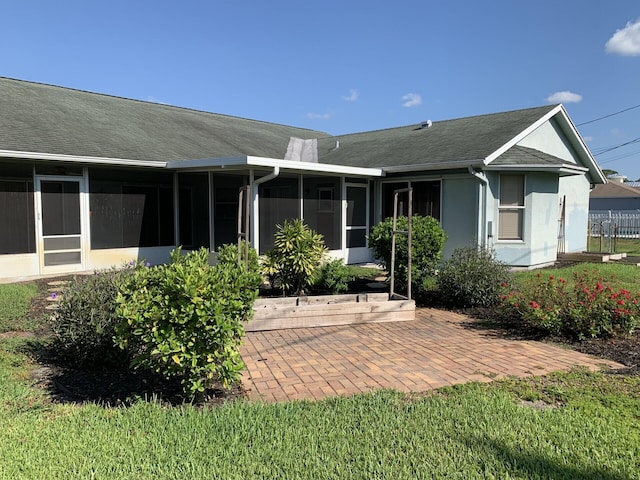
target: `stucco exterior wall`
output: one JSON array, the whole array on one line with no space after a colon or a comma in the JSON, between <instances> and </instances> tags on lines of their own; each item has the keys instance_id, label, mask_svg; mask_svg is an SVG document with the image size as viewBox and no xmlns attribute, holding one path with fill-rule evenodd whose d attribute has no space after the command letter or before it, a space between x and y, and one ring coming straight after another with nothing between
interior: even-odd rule
<instances>
[{"instance_id":1,"label":"stucco exterior wall","mask_svg":"<svg viewBox=\"0 0 640 480\"><path fill-rule=\"evenodd\" d=\"M570 163L578 163L576 159L577 157L574 150L566 140L564 135L560 129L553 120L546 122L518 143L518 145L535 149L557 157Z\"/></svg>"},{"instance_id":2,"label":"stucco exterior wall","mask_svg":"<svg viewBox=\"0 0 640 480\"><path fill-rule=\"evenodd\" d=\"M554 174L540 173L530 173L525 175L525 208L523 230L523 239L515 241L501 241L496 238L493 245L498 259L514 266L528 267L547 264L555 261L557 257L557 245L559 210L558 187L558 176ZM493 178L491 184L494 195L493 210L496 220L498 216L499 178ZM497 233L497 222L495 230Z\"/></svg>"},{"instance_id":3,"label":"stucco exterior wall","mask_svg":"<svg viewBox=\"0 0 640 480\"><path fill-rule=\"evenodd\" d=\"M464 176L442 179L442 215L441 224L448 237L443 254L444 259L452 255L454 248L467 247L477 241L478 219L477 215L479 198L478 186L479 182L474 176Z\"/></svg>"},{"instance_id":4,"label":"stucco exterior wall","mask_svg":"<svg viewBox=\"0 0 640 480\"><path fill-rule=\"evenodd\" d=\"M571 176L569 177L561 177L559 184L559 195L560 199L566 196L565 217L565 252L579 252L587 250L587 237L590 183L585 176Z\"/></svg>"}]
</instances>

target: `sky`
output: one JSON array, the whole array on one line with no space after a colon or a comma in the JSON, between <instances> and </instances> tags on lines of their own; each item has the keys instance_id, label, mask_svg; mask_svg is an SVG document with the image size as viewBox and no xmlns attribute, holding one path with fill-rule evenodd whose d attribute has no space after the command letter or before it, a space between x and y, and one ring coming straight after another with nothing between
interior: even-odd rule
<instances>
[{"instance_id":1,"label":"sky","mask_svg":"<svg viewBox=\"0 0 640 480\"><path fill-rule=\"evenodd\" d=\"M0 76L318 130L336 135L519 109L562 102L601 168L614 170L634 181L640 178L640 2L636 0L547 0L525 1L503 0L392 1L328 0L308 3L288 0L187 0L179 1L115 0L24 0L2 2L0 9Z\"/></svg>"}]
</instances>

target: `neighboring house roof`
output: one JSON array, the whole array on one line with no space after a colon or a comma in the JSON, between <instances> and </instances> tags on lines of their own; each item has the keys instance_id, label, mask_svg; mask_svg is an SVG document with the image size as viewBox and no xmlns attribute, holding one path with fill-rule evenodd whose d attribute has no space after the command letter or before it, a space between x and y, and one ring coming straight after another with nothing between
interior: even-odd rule
<instances>
[{"instance_id":1,"label":"neighboring house roof","mask_svg":"<svg viewBox=\"0 0 640 480\"><path fill-rule=\"evenodd\" d=\"M590 191L590 198L635 198L640 197L640 190L622 183L610 182L605 184L597 185Z\"/></svg>"},{"instance_id":2,"label":"neighboring house roof","mask_svg":"<svg viewBox=\"0 0 640 480\"><path fill-rule=\"evenodd\" d=\"M11 151L135 160L164 161L219 157L254 156L284 158L289 140L292 136L307 139L328 136L322 132L159 104L134 100L0 77L0 151Z\"/></svg>"}]
</instances>

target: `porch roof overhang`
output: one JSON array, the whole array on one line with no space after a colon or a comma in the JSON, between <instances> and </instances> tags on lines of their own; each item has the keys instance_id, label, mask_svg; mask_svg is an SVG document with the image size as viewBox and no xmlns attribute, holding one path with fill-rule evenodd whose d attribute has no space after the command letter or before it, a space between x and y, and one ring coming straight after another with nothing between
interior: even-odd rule
<instances>
[{"instance_id":1,"label":"porch roof overhang","mask_svg":"<svg viewBox=\"0 0 640 480\"><path fill-rule=\"evenodd\" d=\"M580 166L573 164L565 164L557 165L539 164L517 165L499 165L493 166L490 164L483 167L482 170L487 171L514 172L539 172L554 173L562 176L583 175L589 171L589 168Z\"/></svg>"},{"instance_id":2,"label":"porch roof overhang","mask_svg":"<svg viewBox=\"0 0 640 480\"><path fill-rule=\"evenodd\" d=\"M167 168L180 171L187 170L199 170L203 171L248 168L270 168L278 167L283 171L294 172L323 173L340 175L368 177L381 177L385 175L383 168L373 168L357 167L320 163L289 160L251 156L242 156L238 157L197 159L193 160L173 161L167 162Z\"/></svg>"},{"instance_id":3,"label":"porch roof overhang","mask_svg":"<svg viewBox=\"0 0 640 480\"><path fill-rule=\"evenodd\" d=\"M35 152L0 150L0 158L6 158L27 159L45 161L72 163L76 163L88 165L110 165L136 167L144 167L167 168L167 162L161 161L124 159L103 157L93 157Z\"/></svg>"},{"instance_id":4,"label":"porch roof overhang","mask_svg":"<svg viewBox=\"0 0 640 480\"><path fill-rule=\"evenodd\" d=\"M386 173L405 173L421 171L451 170L462 169L466 169L470 166L475 168L478 167L485 167L484 159L478 159L474 160L465 160L442 162L431 164L423 163L425 164L406 165L382 167L382 170Z\"/></svg>"}]
</instances>

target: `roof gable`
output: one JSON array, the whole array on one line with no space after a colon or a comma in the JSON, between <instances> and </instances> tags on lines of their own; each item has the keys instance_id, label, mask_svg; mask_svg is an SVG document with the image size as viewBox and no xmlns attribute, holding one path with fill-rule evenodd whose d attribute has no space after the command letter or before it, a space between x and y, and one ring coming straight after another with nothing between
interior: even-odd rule
<instances>
[{"instance_id":1,"label":"roof gable","mask_svg":"<svg viewBox=\"0 0 640 480\"><path fill-rule=\"evenodd\" d=\"M535 108L441 121L433 121L431 127L424 128L419 125L413 125L390 129L320 139L318 143L320 161L327 163L348 164L354 166L408 166L427 165L434 167L445 165L452 162L482 163L484 159L515 137L540 118L557 106L545 106ZM337 139L340 147L335 149Z\"/></svg>"}]
</instances>

